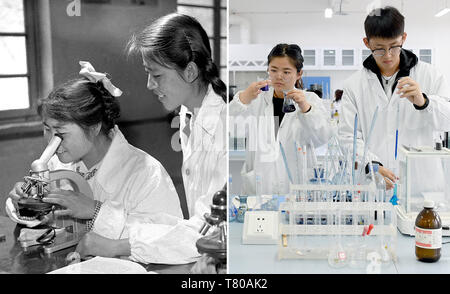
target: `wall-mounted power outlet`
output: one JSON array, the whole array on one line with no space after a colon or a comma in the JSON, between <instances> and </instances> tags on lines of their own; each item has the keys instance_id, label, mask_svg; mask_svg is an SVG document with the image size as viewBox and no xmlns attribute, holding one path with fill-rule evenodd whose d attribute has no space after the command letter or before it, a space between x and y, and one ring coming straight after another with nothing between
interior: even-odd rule
<instances>
[{"instance_id":1,"label":"wall-mounted power outlet","mask_svg":"<svg viewBox=\"0 0 450 294\"><path fill-rule=\"evenodd\" d=\"M278 233L279 219L277 211L247 211L245 215L243 232L242 241L243 244L277 244L278 240Z\"/></svg>"}]
</instances>

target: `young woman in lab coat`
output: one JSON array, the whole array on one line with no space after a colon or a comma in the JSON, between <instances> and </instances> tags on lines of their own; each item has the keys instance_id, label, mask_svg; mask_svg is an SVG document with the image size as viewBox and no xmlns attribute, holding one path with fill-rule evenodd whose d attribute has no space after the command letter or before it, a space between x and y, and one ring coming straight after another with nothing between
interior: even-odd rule
<instances>
[{"instance_id":1,"label":"young woman in lab coat","mask_svg":"<svg viewBox=\"0 0 450 294\"><path fill-rule=\"evenodd\" d=\"M318 147L326 143L333 133L329 121L329 112L315 93L301 89L301 80L303 64L303 58L300 47L294 44L277 44L268 55L268 70L269 80L251 83L247 89L238 92L230 103L229 109L230 115L230 130L234 129L235 123L241 131L248 127L246 160L241 172L243 185L241 193L245 195L278 194L289 194L289 170L293 183L302 183L303 151L311 150L308 146ZM292 98L295 102L295 111L283 114L283 91L287 91L286 96ZM282 145L288 167L286 168L279 145ZM260 89L268 85L272 85L267 92Z\"/></svg>"},{"instance_id":2,"label":"young woman in lab coat","mask_svg":"<svg viewBox=\"0 0 450 294\"><path fill-rule=\"evenodd\" d=\"M182 264L196 261L199 256L195 243L200 236L199 231L204 221L202 216L211 209L213 194L222 189L226 183L227 175L226 128L226 85L220 80L217 67L212 61L209 39L205 31L195 18L189 16L175 13L161 17L132 38L130 42L130 51L140 53L148 79L147 88L155 93L166 109L172 111L181 106L180 138L183 155L182 174L190 216L189 220L180 219L165 225L160 225L143 222L137 223L130 227L130 237L126 245L99 237L94 234L89 234L77 249L83 255L127 255L133 260L144 263ZM103 250L92 251L92 244L102 244ZM189 113L191 117L187 124L185 120Z\"/></svg>"},{"instance_id":3,"label":"young woman in lab coat","mask_svg":"<svg viewBox=\"0 0 450 294\"><path fill-rule=\"evenodd\" d=\"M115 123L120 114L120 110L117 98L122 92L113 86L105 74L96 72L88 62L80 62L82 68L81 73L84 77L67 82L53 90L48 97L42 100L39 107L44 126L44 136L48 141L56 134L62 137L62 141L55 154L49 161L50 170L66 169L78 172L85 178L92 190L94 199L80 193L69 190L52 190L42 201L61 205L65 210L55 210L55 215L67 215L80 219L91 220L93 224L92 231L104 237L115 239L128 238L128 225L140 220L158 223L160 219L182 217L179 199L171 179L162 165L154 158L143 151L129 144ZM20 187L22 183L17 183L10 194L10 200L7 209L9 215L16 220L14 208L10 201L17 201L22 194ZM40 224L37 220L28 221L18 220L27 225Z\"/></svg>"},{"instance_id":4,"label":"young woman in lab coat","mask_svg":"<svg viewBox=\"0 0 450 294\"><path fill-rule=\"evenodd\" d=\"M350 149L353 139L354 117L358 113L357 143L358 153L362 155L376 107L379 107L377 118L370 141L369 151L366 163L370 161L376 162L382 165L379 170L380 174L385 177L388 189L392 188L393 184L398 178L398 173L394 174L393 169L397 169L395 157L396 131L398 127L398 148L403 145L416 147L421 146L434 146L433 133L437 131L450 131L450 90L443 75L436 70L432 65L418 60L417 56L412 52L401 48L406 40L407 35L404 31L404 18L395 7L386 7L370 13L366 18L365 23L366 36L363 40L366 46L373 52L363 63L364 68L350 76L345 83L341 109L342 113L339 125L339 131L341 142ZM416 167L423 175L435 174L436 165ZM432 186L436 185L436 181L422 181L424 185Z\"/></svg>"}]
</instances>

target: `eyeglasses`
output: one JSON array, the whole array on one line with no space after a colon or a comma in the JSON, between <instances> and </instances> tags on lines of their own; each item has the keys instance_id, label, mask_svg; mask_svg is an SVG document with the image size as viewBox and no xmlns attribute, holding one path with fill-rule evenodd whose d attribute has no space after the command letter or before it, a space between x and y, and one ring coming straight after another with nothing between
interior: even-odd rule
<instances>
[{"instance_id":1,"label":"eyeglasses","mask_svg":"<svg viewBox=\"0 0 450 294\"><path fill-rule=\"evenodd\" d=\"M395 55L399 54L402 48L402 45L396 45L398 46L393 46L388 49L390 55ZM371 50L372 54L375 56L381 57L385 55L386 53L386 49L382 48L384 49L379 49Z\"/></svg>"},{"instance_id":2,"label":"eyeglasses","mask_svg":"<svg viewBox=\"0 0 450 294\"><path fill-rule=\"evenodd\" d=\"M293 76L294 74L294 72L278 70L274 69L269 69L268 72L267 72L270 78L273 79L277 77L279 77L283 80L287 80Z\"/></svg>"}]
</instances>

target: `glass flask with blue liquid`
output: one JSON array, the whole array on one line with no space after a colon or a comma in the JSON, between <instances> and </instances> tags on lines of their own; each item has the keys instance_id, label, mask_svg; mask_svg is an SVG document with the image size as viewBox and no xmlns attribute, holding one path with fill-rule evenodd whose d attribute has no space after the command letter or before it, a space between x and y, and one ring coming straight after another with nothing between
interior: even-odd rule
<instances>
[{"instance_id":1,"label":"glass flask with blue liquid","mask_svg":"<svg viewBox=\"0 0 450 294\"><path fill-rule=\"evenodd\" d=\"M294 102L292 99L292 98L287 97L287 93L291 90L283 90L284 99L283 104L282 110L284 113L288 113L293 112L295 111L295 107Z\"/></svg>"}]
</instances>

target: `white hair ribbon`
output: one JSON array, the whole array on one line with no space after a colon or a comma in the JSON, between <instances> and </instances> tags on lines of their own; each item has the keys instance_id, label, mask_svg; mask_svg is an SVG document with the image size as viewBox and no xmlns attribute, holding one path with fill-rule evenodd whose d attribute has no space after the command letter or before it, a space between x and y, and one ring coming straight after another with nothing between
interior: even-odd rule
<instances>
[{"instance_id":1,"label":"white hair ribbon","mask_svg":"<svg viewBox=\"0 0 450 294\"><path fill-rule=\"evenodd\" d=\"M110 79L107 78L106 74L102 73L96 72L94 68L89 62L85 61L79 61L79 63L81 67L79 74L85 77L90 81L96 83L99 81L101 81L104 87L110 92L112 96L117 97L121 96L122 95L122 91L111 83Z\"/></svg>"}]
</instances>

